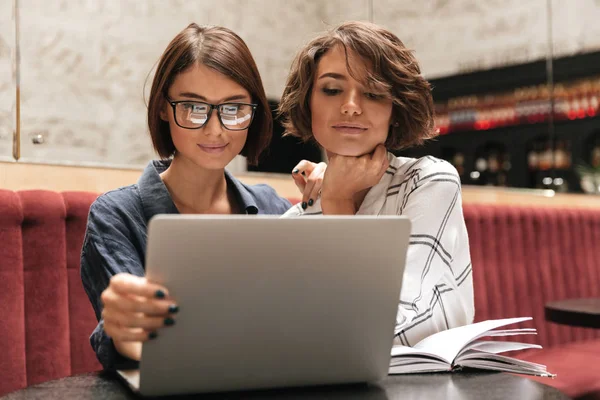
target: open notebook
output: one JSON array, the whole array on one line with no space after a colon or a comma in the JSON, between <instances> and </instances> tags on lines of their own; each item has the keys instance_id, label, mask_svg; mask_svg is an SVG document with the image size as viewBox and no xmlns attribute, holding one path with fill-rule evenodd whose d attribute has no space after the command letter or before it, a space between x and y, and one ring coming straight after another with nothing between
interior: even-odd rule
<instances>
[{"instance_id":1,"label":"open notebook","mask_svg":"<svg viewBox=\"0 0 600 400\"><path fill-rule=\"evenodd\" d=\"M555 376L546 371L546 366L502 355L499 353L529 349L538 349L542 346L527 343L481 340L486 337L512 336L526 334L538 334L534 328L503 329L496 329L515 323L531 320L531 317L522 317L485 321L451 329L434 334L422 340L413 347L397 345L392 348L392 355L389 372L391 374L451 371L467 367L507 372L551 377Z\"/></svg>"}]
</instances>

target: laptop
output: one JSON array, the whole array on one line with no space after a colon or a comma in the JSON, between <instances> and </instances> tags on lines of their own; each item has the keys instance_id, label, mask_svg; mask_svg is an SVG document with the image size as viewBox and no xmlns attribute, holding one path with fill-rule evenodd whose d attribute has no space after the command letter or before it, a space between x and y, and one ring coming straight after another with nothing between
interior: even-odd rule
<instances>
[{"instance_id":1,"label":"laptop","mask_svg":"<svg viewBox=\"0 0 600 400\"><path fill-rule=\"evenodd\" d=\"M134 391L147 396L230 391L379 381L388 374L394 328L410 233L410 220L401 216L325 216L282 219L274 216L158 215L149 222L146 262L147 277L166 286L180 307L175 325L159 330L157 339L144 342L139 370L118 371Z\"/></svg>"}]
</instances>

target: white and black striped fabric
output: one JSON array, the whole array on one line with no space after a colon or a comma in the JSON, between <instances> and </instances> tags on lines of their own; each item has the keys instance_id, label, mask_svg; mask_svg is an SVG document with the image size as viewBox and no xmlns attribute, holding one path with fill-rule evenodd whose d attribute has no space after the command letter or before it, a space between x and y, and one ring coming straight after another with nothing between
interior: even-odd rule
<instances>
[{"instance_id":1,"label":"white and black striped fabric","mask_svg":"<svg viewBox=\"0 0 600 400\"><path fill-rule=\"evenodd\" d=\"M397 157L388 152L390 166L378 184L371 188L356 215L404 215L409 217L412 223L412 229L398 311L395 331L396 343L411 346L427 336L446 329L472 323L474 316L473 282L467 229L463 218L460 180L455 168L447 162L430 156L417 159ZM298 203L287 211L283 217L323 214L318 200L304 211Z\"/></svg>"}]
</instances>

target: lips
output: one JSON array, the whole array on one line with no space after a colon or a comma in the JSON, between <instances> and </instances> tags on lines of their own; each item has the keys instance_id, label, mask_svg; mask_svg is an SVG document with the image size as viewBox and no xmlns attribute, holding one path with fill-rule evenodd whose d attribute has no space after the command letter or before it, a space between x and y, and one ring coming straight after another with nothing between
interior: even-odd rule
<instances>
[{"instance_id":1,"label":"lips","mask_svg":"<svg viewBox=\"0 0 600 400\"><path fill-rule=\"evenodd\" d=\"M228 145L229 144L197 144L198 147L204 151L208 153L218 153L223 152Z\"/></svg>"},{"instance_id":2,"label":"lips","mask_svg":"<svg viewBox=\"0 0 600 400\"><path fill-rule=\"evenodd\" d=\"M358 134L366 132L368 128L365 126L361 124L351 123L338 123L334 125L331 127L337 131L337 132L351 134Z\"/></svg>"}]
</instances>

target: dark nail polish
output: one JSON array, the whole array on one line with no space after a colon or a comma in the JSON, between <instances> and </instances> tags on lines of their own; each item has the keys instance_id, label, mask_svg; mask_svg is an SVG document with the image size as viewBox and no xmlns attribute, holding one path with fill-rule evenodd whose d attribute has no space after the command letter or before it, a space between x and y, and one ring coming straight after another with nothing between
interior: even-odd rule
<instances>
[{"instance_id":1,"label":"dark nail polish","mask_svg":"<svg viewBox=\"0 0 600 400\"><path fill-rule=\"evenodd\" d=\"M308 206L312 206L314 203L313 199L309 199L308 204Z\"/></svg>"},{"instance_id":2,"label":"dark nail polish","mask_svg":"<svg viewBox=\"0 0 600 400\"><path fill-rule=\"evenodd\" d=\"M158 332L150 332L148 336L148 338L152 340L153 339L154 339L158 336L157 333Z\"/></svg>"},{"instance_id":3,"label":"dark nail polish","mask_svg":"<svg viewBox=\"0 0 600 400\"><path fill-rule=\"evenodd\" d=\"M167 317L166 319L165 317L164 324L166 326L171 326L175 324L175 320L173 318L169 317Z\"/></svg>"},{"instance_id":4,"label":"dark nail polish","mask_svg":"<svg viewBox=\"0 0 600 400\"><path fill-rule=\"evenodd\" d=\"M297 174L299 171L299 169L294 169L292 172L293 174Z\"/></svg>"},{"instance_id":5,"label":"dark nail polish","mask_svg":"<svg viewBox=\"0 0 600 400\"><path fill-rule=\"evenodd\" d=\"M161 299L165 297L165 295L164 291L163 291L159 289L155 293L155 297Z\"/></svg>"},{"instance_id":6,"label":"dark nail polish","mask_svg":"<svg viewBox=\"0 0 600 400\"><path fill-rule=\"evenodd\" d=\"M174 314L178 312L179 311L179 307L176 305L170 305L168 309L168 311L170 314Z\"/></svg>"},{"instance_id":7,"label":"dark nail polish","mask_svg":"<svg viewBox=\"0 0 600 400\"><path fill-rule=\"evenodd\" d=\"M303 210L304 208L304 211L307 207L307 203L306 202L302 202L301 206Z\"/></svg>"}]
</instances>

